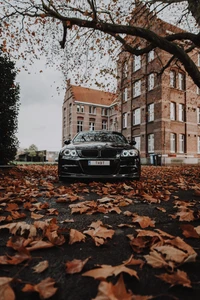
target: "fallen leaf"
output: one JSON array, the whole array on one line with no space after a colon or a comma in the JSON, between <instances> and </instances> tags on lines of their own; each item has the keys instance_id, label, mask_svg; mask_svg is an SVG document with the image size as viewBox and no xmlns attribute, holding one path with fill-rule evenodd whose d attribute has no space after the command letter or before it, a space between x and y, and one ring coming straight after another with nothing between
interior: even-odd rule
<instances>
[{"instance_id":1,"label":"fallen leaf","mask_svg":"<svg viewBox=\"0 0 200 300\"><path fill-rule=\"evenodd\" d=\"M106 279L106 278L114 275L116 276L123 272L135 277L138 279L137 272L134 270L126 267L125 264L122 264L117 266L103 265L99 268L93 269L84 273L83 276L88 276L92 277L96 279Z\"/></svg>"},{"instance_id":2,"label":"fallen leaf","mask_svg":"<svg viewBox=\"0 0 200 300\"><path fill-rule=\"evenodd\" d=\"M80 232L74 229L71 229L70 232L70 238L69 243L70 245L75 243L77 242L81 242L81 241L85 242L85 240L86 236Z\"/></svg>"},{"instance_id":3,"label":"fallen leaf","mask_svg":"<svg viewBox=\"0 0 200 300\"><path fill-rule=\"evenodd\" d=\"M110 299L117 300L133 300L131 291L127 292L126 289L123 279L122 274L114 286L111 282L102 281L99 285L98 288L98 292L97 296L92 300L112 300Z\"/></svg>"},{"instance_id":4,"label":"fallen leaf","mask_svg":"<svg viewBox=\"0 0 200 300\"><path fill-rule=\"evenodd\" d=\"M42 300L43 299L47 299L51 297L56 293L57 289L57 288L54 287L55 281L51 278L49 277L43 280L39 283L35 285L27 284L26 284L22 290L24 292L38 292Z\"/></svg>"},{"instance_id":5,"label":"fallen leaf","mask_svg":"<svg viewBox=\"0 0 200 300\"><path fill-rule=\"evenodd\" d=\"M90 258L91 257L84 259L86 260L81 260L75 259L71 261L69 261L65 264L66 268L66 273L70 274L79 273L81 272L84 266Z\"/></svg>"},{"instance_id":6,"label":"fallen leaf","mask_svg":"<svg viewBox=\"0 0 200 300\"><path fill-rule=\"evenodd\" d=\"M191 288L191 282L187 275L188 274L183 271L179 270L177 270L177 272L173 274L167 274L167 273L155 276L166 282L170 284L172 285L170 286L180 285Z\"/></svg>"},{"instance_id":7,"label":"fallen leaf","mask_svg":"<svg viewBox=\"0 0 200 300\"><path fill-rule=\"evenodd\" d=\"M31 269L33 269L35 273L41 273L47 269L49 265L49 262L46 260L43 261L39 263L35 266Z\"/></svg>"},{"instance_id":8,"label":"fallen leaf","mask_svg":"<svg viewBox=\"0 0 200 300\"><path fill-rule=\"evenodd\" d=\"M13 280L13 278L7 277L0 277L0 299L3 300L15 300L15 295L13 290L10 286L10 284Z\"/></svg>"}]
</instances>

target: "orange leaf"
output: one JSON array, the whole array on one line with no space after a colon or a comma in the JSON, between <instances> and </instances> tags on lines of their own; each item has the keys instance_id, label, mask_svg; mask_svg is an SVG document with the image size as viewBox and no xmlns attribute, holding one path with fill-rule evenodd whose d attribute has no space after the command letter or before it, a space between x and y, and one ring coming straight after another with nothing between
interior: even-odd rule
<instances>
[{"instance_id":1,"label":"orange leaf","mask_svg":"<svg viewBox=\"0 0 200 300\"><path fill-rule=\"evenodd\" d=\"M77 273L81 272L84 266L90 258L90 257L82 261L83 260L79 260L75 259L71 261L68 261L65 266L66 266L66 273L71 274Z\"/></svg>"},{"instance_id":2,"label":"orange leaf","mask_svg":"<svg viewBox=\"0 0 200 300\"><path fill-rule=\"evenodd\" d=\"M69 244L72 244L77 242L81 242L81 241L85 242L85 240L86 236L80 232L74 229L71 229L70 232L70 239Z\"/></svg>"},{"instance_id":3,"label":"orange leaf","mask_svg":"<svg viewBox=\"0 0 200 300\"><path fill-rule=\"evenodd\" d=\"M22 290L24 292L38 292L42 300L43 299L47 299L51 297L56 293L57 289L57 288L54 287L55 281L51 278L49 277L43 280L39 283L35 285L27 284L26 284Z\"/></svg>"},{"instance_id":4,"label":"orange leaf","mask_svg":"<svg viewBox=\"0 0 200 300\"><path fill-rule=\"evenodd\" d=\"M177 272L173 274L167 274L167 273L155 276L166 282L171 284L171 286L178 285L180 285L191 288L191 282L188 277L186 272L179 270L177 270Z\"/></svg>"}]
</instances>

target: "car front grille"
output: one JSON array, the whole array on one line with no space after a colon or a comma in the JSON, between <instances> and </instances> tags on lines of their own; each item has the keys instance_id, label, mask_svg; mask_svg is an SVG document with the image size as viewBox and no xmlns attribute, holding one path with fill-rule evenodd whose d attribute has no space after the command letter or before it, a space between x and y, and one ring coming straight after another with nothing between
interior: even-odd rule
<instances>
[{"instance_id":1,"label":"car front grille","mask_svg":"<svg viewBox=\"0 0 200 300\"><path fill-rule=\"evenodd\" d=\"M108 149L96 150L84 149L86 150L82 150L78 151L80 157L91 158L115 158L117 155L117 151L114 149Z\"/></svg>"}]
</instances>

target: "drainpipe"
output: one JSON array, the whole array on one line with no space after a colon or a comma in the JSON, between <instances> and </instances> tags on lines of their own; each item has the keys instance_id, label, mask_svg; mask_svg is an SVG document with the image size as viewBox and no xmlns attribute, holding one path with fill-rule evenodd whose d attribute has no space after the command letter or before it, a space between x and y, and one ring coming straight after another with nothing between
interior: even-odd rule
<instances>
[{"instance_id":1,"label":"drainpipe","mask_svg":"<svg viewBox=\"0 0 200 300\"><path fill-rule=\"evenodd\" d=\"M147 72L148 58L148 54L145 55L145 61L146 59L145 64L145 153L146 151L145 155L147 159L148 155L148 138L147 133L148 123L147 125L148 117L148 106L147 102L148 98L148 83Z\"/></svg>"}]
</instances>

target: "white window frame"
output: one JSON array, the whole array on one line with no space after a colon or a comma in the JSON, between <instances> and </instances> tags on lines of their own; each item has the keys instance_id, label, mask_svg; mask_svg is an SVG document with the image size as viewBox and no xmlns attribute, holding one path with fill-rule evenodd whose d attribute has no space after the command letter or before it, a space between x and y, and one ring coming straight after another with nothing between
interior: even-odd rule
<instances>
[{"instance_id":1,"label":"white window frame","mask_svg":"<svg viewBox=\"0 0 200 300\"><path fill-rule=\"evenodd\" d=\"M180 122L184 122L185 118L184 113L185 109L184 104L179 104L179 120Z\"/></svg>"},{"instance_id":2,"label":"white window frame","mask_svg":"<svg viewBox=\"0 0 200 300\"><path fill-rule=\"evenodd\" d=\"M126 60L123 64L122 69L122 79L123 79L127 78L128 70L128 65Z\"/></svg>"},{"instance_id":3,"label":"white window frame","mask_svg":"<svg viewBox=\"0 0 200 300\"><path fill-rule=\"evenodd\" d=\"M135 72L140 69L141 69L141 55L135 56L137 55L134 55L133 60L133 72Z\"/></svg>"},{"instance_id":4,"label":"white window frame","mask_svg":"<svg viewBox=\"0 0 200 300\"><path fill-rule=\"evenodd\" d=\"M122 94L122 100L125 102L127 102L128 98L128 88L124 88Z\"/></svg>"},{"instance_id":5,"label":"white window frame","mask_svg":"<svg viewBox=\"0 0 200 300\"><path fill-rule=\"evenodd\" d=\"M197 153L200 154L200 136L198 136L197 139Z\"/></svg>"},{"instance_id":6,"label":"white window frame","mask_svg":"<svg viewBox=\"0 0 200 300\"><path fill-rule=\"evenodd\" d=\"M183 134L179 134L179 153L185 153L185 135Z\"/></svg>"},{"instance_id":7,"label":"white window frame","mask_svg":"<svg viewBox=\"0 0 200 300\"><path fill-rule=\"evenodd\" d=\"M170 120L176 120L176 103L174 102L170 102Z\"/></svg>"},{"instance_id":8,"label":"white window frame","mask_svg":"<svg viewBox=\"0 0 200 300\"><path fill-rule=\"evenodd\" d=\"M152 103L148 105L148 122L154 121L154 103Z\"/></svg>"},{"instance_id":9,"label":"white window frame","mask_svg":"<svg viewBox=\"0 0 200 300\"><path fill-rule=\"evenodd\" d=\"M200 107L197 107L197 123L200 124Z\"/></svg>"},{"instance_id":10,"label":"white window frame","mask_svg":"<svg viewBox=\"0 0 200 300\"><path fill-rule=\"evenodd\" d=\"M175 153L176 151L176 134L174 133L170 133L170 151L171 153Z\"/></svg>"},{"instance_id":11,"label":"white window frame","mask_svg":"<svg viewBox=\"0 0 200 300\"><path fill-rule=\"evenodd\" d=\"M80 105L78 103L77 105L76 109L77 107L77 109L78 114L81 110Z\"/></svg>"},{"instance_id":12,"label":"white window frame","mask_svg":"<svg viewBox=\"0 0 200 300\"><path fill-rule=\"evenodd\" d=\"M134 138L135 142L136 142L135 146L140 152L141 144L141 137L140 136L135 136Z\"/></svg>"},{"instance_id":13,"label":"white window frame","mask_svg":"<svg viewBox=\"0 0 200 300\"><path fill-rule=\"evenodd\" d=\"M84 113L84 105L81 105L80 110L81 113Z\"/></svg>"},{"instance_id":14,"label":"white window frame","mask_svg":"<svg viewBox=\"0 0 200 300\"><path fill-rule=\"evenodd\" d=\"M154 151L154 134L149 134L148 137L148 153L153 153Z\"/></svg>"},{"instance_id":15,"label":"white window frame","mask_svg":"<svg viewBox=\"0 0 200 300\"><path fill-rule=\"evenodd\" d=\"M137 125L140 124L141 120L141 117L140 108L137 108L133 110L133 125Z\"/></svg>"},{"instance_id":16,"label":"white window frame","mask_svg":"<svg viewBox=\"0 0 200 300\"><path fill-rule=\"evenodd\" d=\"M171 70L170 73L170 87L175 88L176 88L176 72L173 70Z\"/></svg>"},{"instance_id":17,"label":"white window frame","mask_svg":"<svg viewBox=\"0 0 200 300\"><path fill-rule=\"evenodd\" d=\"M148 75L148 91L150 91L154 89L155 85L155 75L156 74L152 73Z\"/></svg>"},{"instance_id":18,"label":"white window frame","mask_svg":"<svg viewBox=\"0 0 200 300\"><path fill-rule=\"evenodd\" d=\"M89 121L89 129L90 131L94 131L95 129L95 121Z\"/></svg>"},{"instance_id":19,"label":"white window frame","mask_svg":"<svg viewBox=\"0 0 200 300\"><path fill-rule=\"evenodd\" d=\"M96 114L96 107L94 106L89 106L89 114L97 115Z\"/></svg>"},{"instance_id":20,"label":"white window frame","mask_svg":"<svg viewBox=\"0 0 200 300\"><path fill-rule=\"evenodd\" d=\"M134 98L140 96L141 94L141 80L138 80L134 82L133 85L133 96Z\"/></svg>"},{"instance_id":21,"label":"white window frame","mask_svg":"<svg viewBox=\"0 0 200 300\"><path fill-rule=\"evenodd\" d=\"M79 120L78 118L77 123L77 132L83 131L83 120Z\"/></svg>"},{"instance_id":22,"label":"white window frame","mask_svg":"<svg viewBox=\"0 0 200 300\"><path fill-rule=\"evenodd\" d=\"M179 90L183 90L181 91L185 90L185 74L179 72L178 75L179 89Z\"/></svg>"},{"instance_id":23,"label":"white window frame","mask_svg":"<svg viewBox=\"0 0 200 300\"><path fill-rule=\"evenodd\" d=\"M155 53L154 49L152 50L148 53L148 59L147 57L148 61L149 62L153 61L155 57Z\"/></svg>"},{"instance_id":24,"label":"white window frame","mask_svg":"<svg viewBox=\"0 0 200 300\"><path fill-rule=\"evenodd\" d=\"M108 128L108 124L107 120L102 120L102 130L107 130Z\"/></svg>"},{"instance_id":25,"label":"white window frame","mask_svg":"<svg viewBox=\"0 0 200 300\"><path fill-rule=\"evenodd\" d=\"M123 129L126 129L127 127L127 113L123 113L122 119L122 123Z\"/></svg>"}]
</instances>

